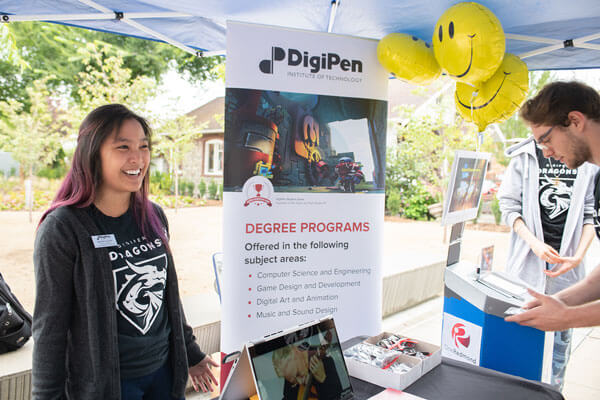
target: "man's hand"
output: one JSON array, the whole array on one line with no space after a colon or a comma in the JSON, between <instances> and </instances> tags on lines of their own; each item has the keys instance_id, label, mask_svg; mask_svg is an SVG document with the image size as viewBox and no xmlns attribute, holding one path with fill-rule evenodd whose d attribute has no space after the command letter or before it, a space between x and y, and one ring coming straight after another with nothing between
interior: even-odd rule
<instances>
[{"instance_id":1,"label":"man's hand","mask_svg":"<svg viewBox=\"0 0 600 400\"><path fill-rule=\"evenodd\" d=\"M310 359L309 369L313 376L319 383L323 383L325 381L326 377L325 368L324 370L324 365L321 359L316 356L313 355Z\"/></svg>"},{"instance_id":2,"label":"man's hand","mask_svg":"<svg viewBox=\"0 0 600 400\"><path fill-rule=\"evenodd\" d=\"M556 264L563 263L563 259L564 260L554 248L538 239L537 239L531 244L531 248L535 255L545 262L552 264Z\"/></svg>"},{"instance_id":3,"label":"man's hand","mask_svg":"<svg viewBox=\"0 0 600 400\"><path fill-rule=\"evenodd\" d=\"M576 267L580 264L582 260L578 258L574 257L560 257L563 261L555 266L552 270L548 270L544 271L546 275L553 278L561 275Z\"/></svg>"},{"instance_id":4,"label":"man's hand","mask_svg":"<svg viewBox=\"0 0 600 400\"><path fill-rule=\"evenodd\" d=\"M504 321L512 322L546 331L561 331L569 328L568 324L568 307L563 302L552 296L548 296L528 289L529 294L535 298L523 307L529 310L517 315L506 317Z\"/></svg>"},{"instance_id":5,"label":"man's hand","mask_svg":"<svg viewBox=\"0 0 600 400\"><path fill-rule=\"evenodd\" d=\"M217 367L220 365L207 355L202 361L195 365L189 368L189 374L193 386L195 391L198 392L200 388L204 392L213 392L213 384L217 386L217 381L209 367Z\"/></svg>"}]
</instances>

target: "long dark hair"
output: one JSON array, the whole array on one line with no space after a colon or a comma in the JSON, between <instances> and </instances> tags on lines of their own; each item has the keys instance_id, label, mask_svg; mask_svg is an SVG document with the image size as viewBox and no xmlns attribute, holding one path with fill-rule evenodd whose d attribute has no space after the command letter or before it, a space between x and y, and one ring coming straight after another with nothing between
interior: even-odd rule
<instances>
[{"instance_id":1,"label":"long dark hair","mask_svg":"<svg viewBox=\"0 0 600 400\"><path fill-rule=\"evenodd\" d=\"M41 217L40 225L47 215L58 207L69 206L80 208L90 206L94 201L98 188L102 182L102 174L100 148L103 142L115 132L119 130L124 122L132 119L138 121L142 127L151 151L151 138L152 132L147 121L123 105L119 104L108 104L97 108L88 114L80 125L77 144L70 169L55 197L50 207ZM140 190L131 194L130 204L138 226L143 235L147 237L159 237L168 249L167 237L160 218L156 210L148 198L149 184L149 172L146 172Z\"/></svg>"}]
</instances>

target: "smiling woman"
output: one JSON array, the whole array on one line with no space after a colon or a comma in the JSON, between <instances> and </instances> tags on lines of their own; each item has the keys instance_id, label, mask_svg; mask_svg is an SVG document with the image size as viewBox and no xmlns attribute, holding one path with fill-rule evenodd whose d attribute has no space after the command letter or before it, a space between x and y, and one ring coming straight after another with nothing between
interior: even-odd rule
<instances>
[{"instance_id":1,"label":"smiling woman","mask_svg":"<svg viewBox=\"0 0 600 400\"><path fill-rule=\"evenodd\" d=\"M215 379L210 370L216 363L200 350L182 311L175 267L168 241L168 223L162 209L148 200L151 130L146 120L118 103L95 108L82 122L71 168L49 210L43 215L37 232L34 250L34 262L37 294L33 322L34 348L32 374L32 393L35 398L119 399L183 399L188 373L196 389L211 390Z\"/></svg>"},{"instance_id":2,"label":"smiling woman","mask_svg":"<svg viewBox=\"0 0 600 400\"><path fill-rule=\"evenodd\" d=\"M103 143L100 147L100 153L102 181L98 188L94 204L106 214L115 217L123 214L129 207L131 194L140 190L147 172L150 160L149 138L139 121L134 119L128 119L123 122L119 130L115 130Z\"/></svg>"}]
</instances>

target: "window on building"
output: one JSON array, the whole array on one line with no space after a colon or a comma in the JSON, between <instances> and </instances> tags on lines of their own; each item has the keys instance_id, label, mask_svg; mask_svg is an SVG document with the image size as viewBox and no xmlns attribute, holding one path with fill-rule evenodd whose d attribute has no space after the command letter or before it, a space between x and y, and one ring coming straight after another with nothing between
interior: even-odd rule
<instances>
[{"instance_id":1,"label":"window on building","mask_svg":"<svg viewBox=\"0 0 600 400\"><path fill-rule=\"evenodd\" d=\"M208 140L205 145L205 174L210 175L222 175L223 171L223 140Z\"/></svg>"}]
</instances>

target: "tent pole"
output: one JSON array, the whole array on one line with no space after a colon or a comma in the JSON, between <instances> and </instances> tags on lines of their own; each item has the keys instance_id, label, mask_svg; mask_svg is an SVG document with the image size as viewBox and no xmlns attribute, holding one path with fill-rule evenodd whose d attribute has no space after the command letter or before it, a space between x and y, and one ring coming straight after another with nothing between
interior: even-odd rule
<instances>
[{"instance_id":1,"label":"tent pole","mask_svg":"<svg viewBox=\"0 0 600 400\"><path fill-rule=\"evenodd\" d=\"M127 17L123 14L121 14L119 19L119 14L91 0L77 0L80 2L98 10L104 13L110 13L117 14L117 18L121 21L140 30L147 34L151 35L184 51L200 57L204 54L200 50L196 50L181 43L134 21Z\"/></svg>"},{"instance_id":2,"label":"tent pole","mask_svg":"<svg viewBox=\"0 0 600 400\"><path fill-rule=\"evenodd\" d=\"M42 14L16 15L2 14L2 22L13 22L36 21L67 21L100 20L106 20L115 19L115 13L111 11L110 13L96 13L74 14ZM147 19L152 18L176 18L191 17L192 15L183 13L171 12L166 12L162 13L127 13L128 18L135 19L143 18Z\"/></svg>"},{"instance_id":3,"label":"tent pole","mask_svg":"<svg viewBox=\"0 0 600 400\"><path fill-rule=\"evenodd\" d=\"M564 48L564 46L561 42L561 44L554 45L545 47L531 51L524 53L518 55L519 58L522 59L550 52L556 50Z\"/></svg>"},{"instance_id":4,"label":"tent pole","mask_svg":"<svg viewBox=\"0 0 600 400\"><path fill-rule=\"evenodd\" d=\"M591 49L594 50L599 50L600 52L600 44L582 43L575 43L574 47L581 48Z\"/></svg>"},{"instance_id":5,"label":"tent pole","mask_svg":"<svg viewBox=\"0 0 600 400\"><path fill-rule=\"evenodd\" d=\"M123 17L121 21L142 31L159 39L193 55L200 57L204 55L202 51L196 50L177 41L168 37L145 26L141 24L126 17Z\"/></svg>"},{"instance_id":6,"label":"tent pole","mask_svg":"<svg viewBox=\"0 0 600 400\"><path fill-rule=\"evenodd\" d=\"M562 41L557 39L552 39L514 34L505 34L506 38L509 39L551 44L548 46L517 55L522 59L546 53L563 48L571 47L576 48L584 48L596 50L600 50L600 45L598 44L586 43L588 42L600 38L600 33L594 34L575 39Z\"/></svg>"},{"instance_id":7,"label":"tent pole","mask_svg":"<svg viewBox=\"0 0 600 400\"><path fill-rule=\"evenodd\" d=\"M506 33L505 35L506 39L510 39L522 41L526 41L540 43L545 43L553 45L556 44L563 44L562 40L539 37L538 37L526 35L514 34Z\"/></svg>"},{"instance_id":8,"label":"tent pole","mask_svg":"<svg viewBox=\"0 0 600 400\"><path fill-rule=\"evenodd\" d=\"M337 9L339 6L341 2L341 0L331 0L331 6L329 20L327 31L329 33L333 32L332 31L335 20Z\"/></svg>"}]
</instances>

